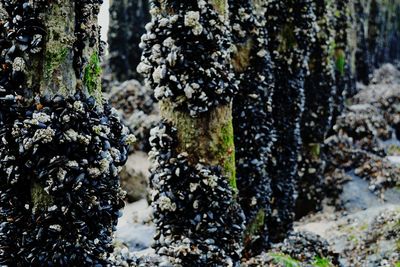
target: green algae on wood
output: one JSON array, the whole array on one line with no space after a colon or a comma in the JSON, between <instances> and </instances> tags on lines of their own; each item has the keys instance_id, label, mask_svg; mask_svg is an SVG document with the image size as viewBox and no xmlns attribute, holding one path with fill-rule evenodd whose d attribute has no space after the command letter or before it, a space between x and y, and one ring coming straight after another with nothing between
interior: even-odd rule
<instances>
[{"instance_id":1,"label":"green algae on wood","mask_svg":"<svg viewBox=\"0 0 400 267\"><path fill-rule=\"evenodd\" d=\"M37 79L41 79L40 85L42 94L50 95L59 94L68 95L74 93L77 82L73 65L73 47L75 40L74 34L75 26L74 5L69 2L63 1L57 4L51 4L45 14L45 28L47 33L45 42L45 46L42 65L43 71L43 78L35 78ZM35 71L32 75L40 77Z\"/></svg>"},{"instance_id":2,"label":"green algae on wood","mask_svg":"<svg viewBox=\"0 0 400 267\"><path fill-rule=\"evenodd\" d=\"M100 58L98 54L97 53L93 53L90 58L90 60L87 64L84 69L84 73L83 82L89 94L94 97L99 102L97 103L101 103L102 96L101 83L101 76L102 70L100 64Z\"/></svg>"},{"instance_id":3,"label":"green algae on wood","mask_svg":"<svg viewBox=\"0 0 400 267\"><path fill-rule=\"evenodd\" d=\"M224 105L213 109L208 112L197 117L192 117L188 112L178 110L168 101L161 101L160 106L161 116L177 128L178 134L178 153L184 152L188 153L189 162L193 165L199 163L215 166L221 166L224 171L224 175L229 178L232 188L236 189L235 149L234 145L232 120L231 105Z\"/></svg>"},{"instance_id":4,"label":"green algae on wood","mask_svg":"<svg viewBox=\"0 0 400 267\"><path fill-rule=\"evenodd\" d=\"M245 246L246 248L247 243L250 243L253 237L262 231L265 226L265 222L266 216L265 211L261 209L258 212L254 219L250 222L249 222L244 234L244 238Z\"/></svg>"},{"instance_id":5,"label":"green algae on wood","mask_svg":"<svg viewBox=\"0 0 400 267\"><path fill-rule=\"evenodd\" d=\"M335 52L335 57L336 61L335 62L336 68L340 73L343 76L345 73L345 64L346 66L345 51L344 53L343 49L337 49Z\"/></svg>"},{"instance_id":6,"label":"green algae on wood","mask_svg":"<svg viewBox=\"0 0 400 267\"><path fill-rule=\"evenodd\" d=\"M227 0L213 0L211 1L213 6L218 13L226 17L228 16L228 9L227 11L228 5Z\"/></svg>"},{"instance_id":7,"label":"green algae on wood","mask_svg":"<svg viewBox=\"0 0 400 267\"><path fill-rule=\"evenodd\" d=\"M39 183L34 182L31 187L31 196L33 207L33 211L35 211L41 209L45 209L51 205L52 205L53 201L52 197L45 192L42 185L38 184Z\"/></svg>"}]
</instances>

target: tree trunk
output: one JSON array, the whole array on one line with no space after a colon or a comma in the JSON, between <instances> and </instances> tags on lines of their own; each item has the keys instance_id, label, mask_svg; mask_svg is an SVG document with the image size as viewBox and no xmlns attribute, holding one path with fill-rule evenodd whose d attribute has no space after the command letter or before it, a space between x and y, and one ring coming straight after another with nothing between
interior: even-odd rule
<instances>
[{"instance_id":1,"label":"tree trunk","mask_svg":"<svg viewBox=\"0 0 400 267\"><path fill-rule=\"evenodd\" d=\"M112 80L124 81L126 80L135 79L140 81L144 78L136 72L136 68L140 61L142 52L139 46L140 40L142 35L145 31L145 27L146 23L150 22L149 4L149 0L112 0L110 8L110 24L108 36L109 50L109 65L112 76Z\"/></svg>"},{"instance_id":2,"label":"tree trunk","mask_svg":"<svg viewBox=\"0 0 400 267\"><path fill-rule=\"evenodd\" d=\"M335 67L333 59L334 32L333 7L330 1L324 0L314 1L316 18L319 29L316 34L316 41L311 44L311 50L310 59L308 65L309 69L309 73L306 77L304 86L305 94L305 105L301 123L301 135L302 141L301 158L299 162L298 174L299 176L298 196L296 204L296 216L301 217L311 211L317 210L321 208L324 189L324 167L320 152L320 148L323 143L332 124L331 123L334 107L334 97L336 93L335 74Z\"/></svg>"},{"instance_id":3,"label":"tree trunk","mask_svg":"<svg viewBox=\"0 0 400 267\"><path fill-rule=\"evenodd\" d=\"M267 47L267 32L265 16L266 1L259 1L255 4L251 1L242 1L230 0L229 4L230 12L230 23L233 29L233 40L236 45L236 51L233 61L236 74L240 81L239 90L233 101L233 119L236 149L236 161L239 196L239 202L245 213L247 222L244 240L244 257L255 256L268 247L268 232L265 219L270 217L271 183L267 167L268 157L274 138L274 131L272 127L271 105L273 92L272 62Z\"/></svg>"},{"instance_id":4,"label":"tree trunk","mask_svg":"<svg viewBox=\"0 0 400 267\"><path fill-rule=\"evenodd\" d=\"M112 249L111 238L122 203L122 194L119 187L118 170L126 160L126 144L133 140L107 105L102 104L99 58L99 27L97 23L98 1L40 1L40 3L0 1L7 17L2 17L0 23L0 78L0 92L1 96L0 123L1 130L0 157L1 196L0 263L20 266L37 265L58 265L62 266L108 264L107 255Z\"/></svg>"},{"instance_id":5,"label":"tree trunk","mask_svg":"<svg viewBox=\"0 0 400 267\"><path fill-rule=\"evenodd\" d=\"M152 131L151 141L153 148L150 154L154 161L151 182L154 193L153 203L157 228L155 248L159 254L167 256L172 263L185 266L198 265L238 266L240 258L243 215L234 198L236 191L235 151L233 134L231 98L237 89L232 78L230 56L230 43L226 35L229 30L224 23L227 18L228 2L214 0L211 5L203 1L158 1L151 11L153 18L147 33L142 38L144 47L143 60L137 69L146 75L146 83L155 90L155 96L160 102L160 109L164 122Z\"/></svg>"},{"instance_id":6,"label":"tree trunk","mask_svg":"<svg viewBox=\"0 0 400 267\"><path fill-rule=\"evenodd\" d=\"M300 124L304 106L304 84L306 75L308 71L308 64L311 44L315 38L315 17L313 7L313 1L303 0L277 1L268 1L266 16L269 38L268 46L274 65L275 86L272 104L272 112L277 139L272 148L269 168L272 181L272 217L267 219L272 242L281 241L291 229L294 218L294 210L298 180L297 173L297 163L301 145Z\"/></svg>"}]
</instances>

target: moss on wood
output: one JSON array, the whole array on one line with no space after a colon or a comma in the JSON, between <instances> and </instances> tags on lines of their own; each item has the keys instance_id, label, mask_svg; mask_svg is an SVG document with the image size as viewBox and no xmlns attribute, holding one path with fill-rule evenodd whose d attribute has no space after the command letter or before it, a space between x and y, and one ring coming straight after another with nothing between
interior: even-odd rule
<instances>
[{"instance_id":1,"label":"moss on wood","mask_svg":"<svg viewBox=\"0 0 400 267\"><path fill-rule=\"evenodd\" d=\"M53 201L52 197L47 194L43 188L43 186L37 183L33 183L31 187L31 197L32 201L33 209L34 212L40 209L44 209L52 205Z\"/></svg>"},{"instance_id":2,"label":"moss on wood","mask_svg":"<svg viewBox=\"0 0 400 267\"><path fill-rule=\"evenodd\" d=\"M236 50L237 50L234 56L233 57L232 63L234 68L236 72L244 72L250 64L250 54L252 50L253 45L253 41L250 37L245 44L237 44L236 46Z\"/></svg>"},{"instance_id":3,"label":"moss on wood","mask_svg":"<svg viewBox=\"0 0 400 267\"><path fill-rule=\"evenodd\" d=\"M164 101L160 103L161 116L171 123L177 128L178 134L178 153L186 152L189 156L189 162L194 165L198 163L215 166L217 165L222 167L225 175L229 178L231 186L236 189L235 152L232 122L231 105L224 105L216 108L207 113L195 118L190 116L188 112L175 109L170 102Z\"/></svg>"},{"instance_id":4,"label":"moss on wood","mask_svg":"<svg viewBox=\"0 0 400 267\"><path fill-rule=\"evenodd\" d=\"M98 54L99 53L93 53L90 57L90 59L87 65L85 66L84 71L83 83L88 91L88 93L96 99L98 103L101 103L102 96L101 85L101 76L102 70L100 64L100 58Z\"/></svg>"},{"instance_id":5,"label":"moss on wood","mask_svg":"<svg viewBox=\"0 0 400 267\"><path fill-rule=\"evenodd\" d=\"M59 94L67 95L75 93L76 79L73 64L73 52L72 48L75 41L74 32L75 27L74 4L64 0L63 2L50 4L44 15L44 22L47 34L45 42L45 46L42 65L43 73L43 78L35 72L31 74L41 79L40 85L42 94L50 95Z\"/></svg>"}]
</instances>

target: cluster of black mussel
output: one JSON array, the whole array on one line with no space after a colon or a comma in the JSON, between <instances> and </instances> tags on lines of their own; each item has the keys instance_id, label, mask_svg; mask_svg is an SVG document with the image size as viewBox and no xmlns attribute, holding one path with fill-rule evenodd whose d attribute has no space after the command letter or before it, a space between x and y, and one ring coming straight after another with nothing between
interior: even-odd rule
<instances>
[{"instance_id":1,"label":"cluster of black mussel","mask_svg":"<svg viewBox=\"0 0 400 267\"><path fill-rule=\"evenodd\" d=\"M146 27L147 33L142 37L143 58L137 70L145 76L147 85L155 89L155 95L158 100L170 100L178 109L187 110L193 118L233 99L233 116L236 148L238 192L228 186L227 180L216 166L189 166L186 153L176 154L176 129L166 121L152 130L150 139L152 147L150 156L154 164L151 178L152 198L157 230L154 247L159 255L164 256L173 264L180 266L237 266L242 256L256 255L269 246L270 240L279 241L284 239L293 222L297 179L297 162L301 144L300 119L305 102L304 82L308 73L307 60L311 53L310 44L315 38L316 17L313 12L313 3L306 1L269 1L259 10L255 10L250 0L239 3L230 0L230 26L226 26L215 14L209 3L205 1L168 1L175 13L161 12L162 7L152 1L152 20ZM267 30L279 35L281 30L288 27L280 12L291 10L290 24L296 35L277 39L269 36ZM248 59L236 58L234 54L248 45L250 35L252 45ZM227 85L225 78L230 78L231 90L215 91L213 84ZM222 26L233 31L225 33L224 46L217 38ZM299 44L291 48L280 49L291 38ZM264 16L266 9L274 26L268 27L268 21ZM213 178L215 188L210 187L210 180L206 175ZM198 81L209 81L199 87ZM217 56L225 56L224 62ZM218 194L223 199L216 201ZM237 208L236 199L241 207ZM198 56L193 60L194 52Z\"/></svg>"},{"instance_id":2,"label":"cluster of black mussel","mask_svg":"<svg viewBox=\"0 0 400 267\"><path fill-rule=\"evenodd\" d=\"M238 200L243 210L248 224L252 223L259 216L268 216L271 212L269 202L272 193L267 168L268 156L275 138L272 118L270 114L274 86L273 82L272 63L269 52L267 51L268 43L266 20L262 18L262 12L265 12L265 6L259 7L263 10L254 10L252 4L247 1L240 3L236 1L229 1L230 18L233 42L242 47L246 47L250 35L253 46L250 52L248 65L239 62L235 67L236 76L239 82L239 90L233 101L233 118L234 132L239 134L235 134L235 143L236 171L237 182L240 189ZM248 253L254 254L265 245L268 238L267 226L262 225L252 236L246 236L244 245Z\"/></svg>"},{"instance_id":3,"label":"cluster of black mussel","mask_svg":"<svg viewBox=\"0 0 400 267\"><path fill-rule=\"evenodd\" d=\"M37 88L27 86L31 72L36 72L32 65L37 57L41 57L46 33L38 15L47 7L49 1L17 1L5 0L0 2L4 10L0 19L0 193L0 266L103 266L110 264L107 257L113 250L111 243L120 210L123 206L123 193L119 185L118 171L127 159L127 146L133 139L109 105L100 106L95 100L82 92L78 92L71 96L40 96Z\"/></svg>"},{"instance_id":4,"label":"cluster of black mussel","mask_svg":"<svg viewBox=\"0 0 400 267\"><path fill-rule=\"evenodd\" d=\"M155 266L239 266L241 258L258 255L274 242L280 242L275 249L299 259L311 261L316 257L327 257L334 263L336 256L327 249L328 245L314 236L300 233L289 234L296 213L317 209L327 189L322 176L325 167L320 145L343 107L344 95L352 89L355 75L342 60L350 60L347 31L351 22L348 17L348 1L270 0L256 7L252 1L229 1L230 25L207 0L150 1L152 20L147 26L140 45L144 52L137 71L145 76L146 87L154 90L154 98L159 101L169 100L177 110L199 117L213 109L233 102L233 121L236 147L237 189L230 185L220 166L207 166L199 162L193 165L186 153L178 153L177 129L165 120L151 130L142 126L156 108L147 88L138 84L122 84L123 90L110 93L112 102L125 114L132 131L149 140L140 145L142 150L151 150L149 154L153 163L151 179L151 197L156 228L154 247L163 260L128 259L117 263L112 261L112 237L123 202L124 194L120 188L118 173L126 161L133 138L109 105L103 105L79 90L72 96L42 96L31 78L34 64L42 55L46 34L40 14L51 1L34 1L0 0L0 265L13 266ZM74 66L78 74L82 72L84 47L99 32L83 27L102 1L76 1L77 21ZM368 47L357 53L357 74L364 75L365 67L371 65L364 53L376 54L383 44L372 42L373 38L365 35L359 42L369 41ZM262 254L249 261L248 266L272 264L271 259ZM361 18L350 18L360 22L357 31L363 32ZM388 51L379 56L386 59L394 51ZM248 58L237 56L247 49ZM383 25L384 21L372 21L371 24ZM331 43L336 44L333 58Z\"/></svg>"},{"instance_id":5,"label":"cluster of black mussel","mask_svg":"<svg viewBox=\"0 0 400 267\"><path fill-rule=\"evenodd\" d=\"M231 44L229 43L228 28L206 1L193 2L171 1L167 4L179 12L170 16L166 16L160 12L161 7L154 0L152 10L153 20L145 26L147 31L142 37L141 47L143 51L142 61L138 66L137 70L146 77L146 85L153 89L156 100L171 99L176 107L189 110L191 115L195 116L208 111L211 108L221 104L228 104L237 90L237 86L233 80L233 75L231 69L227 69L230 65Z\"/></svg>"}]
</instances>

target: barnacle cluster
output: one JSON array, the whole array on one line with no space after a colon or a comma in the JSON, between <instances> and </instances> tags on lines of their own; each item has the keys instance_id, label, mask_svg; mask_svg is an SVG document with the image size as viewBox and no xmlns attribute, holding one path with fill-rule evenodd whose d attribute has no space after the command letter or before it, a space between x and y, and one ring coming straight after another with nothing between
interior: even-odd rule
<instances>
[{"instance_id":1,"label":"barnacle cluster","mask_svg":"<svg viewBox=\"0 0 400 267\"><path fill-rule=\"evenodd\" d=\"M332 57L333 29L332 7L328 0L318 0L314 2L318 28L316 35L316 41L311 44L311 55L308 63L309 69L309 75L306 76L304 87L305 87L305 104L304 113L302 119L302 139L304 143L319 143L323 141L330 126L333 106L333 97L336 92L333 63Z\"/></svg>"},{"instance_id":2,"label":"barnacle cluster","mask_svg":"<svg viewBox=\"0 0 400 267\"><path fill-rule=\"evenodd\" d=\"M301 121L301 135L303 146L301 152L301 157L298 168L298 173L300 178L298 192L296 215L300 215L299 212L303 214L316 209L321 202L323 195L323 163L320 153L320 145L324 140L331 126L334 96L336 94L334 66L332 56L333 32L333 23L332 6L329 1L322 0L314 1L318 27L316 35L316 41L311 44L311 50L310 59L308 63L309 69L309 73L306 77L304 86L305 94L305 106Z\"/></svg>"},{"instance_id":3,"label":"barnacle cluster","mask_svg":"<svg viewBox=\"0 0 400 267\"><path fill-rule=\"evenodd\" d=\"M149 4L148 0L131 1L117 0L111 2L110 11L110 27L108 35L109 52L108 65L114 78L120 81L124 81L132 79L136 79L140 80L143 78L136 72L136 68L140 61L142 52L139 46L142 34L145 32L145 24L150 21Z\"/></svg>"},{"instance_id":4,"label":"barnacle cluster","mask_svg":"<svg viewBox=\"0 0 400 267\"><path fill-rule=\"evenodd\" d=\"M231 45L229 39L229 27L214 9L212 5L206 1L164 1L163 5L168 6L167 11L161 11L161 4L153 0L151 4L152 21L146 25L147 33L142 36L142 42L140 46L144 49L141 62L136 69L145 76L147 85L154 90L155 98L159 100L169 99L175 107L190 111L191 116L195 116L208 111L211 108L223 104L228 104L237 90L237 86L233 78L231 62Z\"/></svg>"},{"instance_id":5,"label":"barnacle cluster","mask_svg":"<svg viewBox=\"0 0 400 267\"><path fill-rule=\"evenodd\" d=\"M267 169L268 158L274 138L272 125L271 106L273 90L272 64L267 45L266 21L263 6L258 11L251 1L229 1L230 19L233 41L236 45L237 51L233 59L239 82L239 91L233 101L233 121L235 137L236 160L236 174L239 191L238 200L246 215L247 227L247 233L245 237L245 254L256 254L265 247L268 242L268 233L265 223L265 218L269 217L270 211L269 207L271 194L270 179Z\"/></svg>"},{"instance_id":6,"label":"barnacle cluster","mask_svg":"<svg viewBox=\"0 0 400 267\"><path fill-rule=\"evenodd\" d=\"M177 143L176 138L176 129L165 121L153 129L150 140L152 147L150 154L153 164L151 182L153 207L155 211L155 223L157 227L154 246L158 254L168 257L173 265L182 266L237 266L241 256L241 238L244 225L244 216L239 206L233 199L233 193L227 178L223 177L220 167L205 166L200 163L194 166L189 163L188 155L184 152L180 153L176 152Z\"/></svg>"},{"instance_id":7,"label":"barnacle cluster","mask_svg":"<svg viewBox=\"0 0 400 267\"><path fill-rule=\"evenodd\" d=\"M293 209L296 195L298 154L301 142L300 129L301 116L304 108L304 83L308 70L308 62L311 44L315 41L316 18L314 13L313 2L308 0L294 1L288 1L268 0L266 6L267 10L268 48L275 66L273 70L275 79L272 106L272 113L277 139L272 148L269 167L272 180L273 201L271 206L273 215L269 222L269 228L275 230L271 232L271 239L275 241L282 240L286 233L292 226L293 216Z\"/></svg>"},{"instance_id":8,"label":"barnacle cluster","mask_svg":"<svg viewBox=\"0 0 400 267\"><path fill-rule=\"evenodd\" d=\"M64 265L106 263L106 253L112 251L111 236L117 221L119 210L123 205L123 194L119 186L118 171L127 159L127 144L133 141L114 113L106 107L103 112L97 112L94 99L78 94L68 98L57 96L50 100L43 99L35 105L21 108L18 104L13 105L8 112L2 109L2 125L0 149L1 204L0 251L0 263L5 264L17 263L22 264L56 264Z\"/></svg>"}]
</instances>

